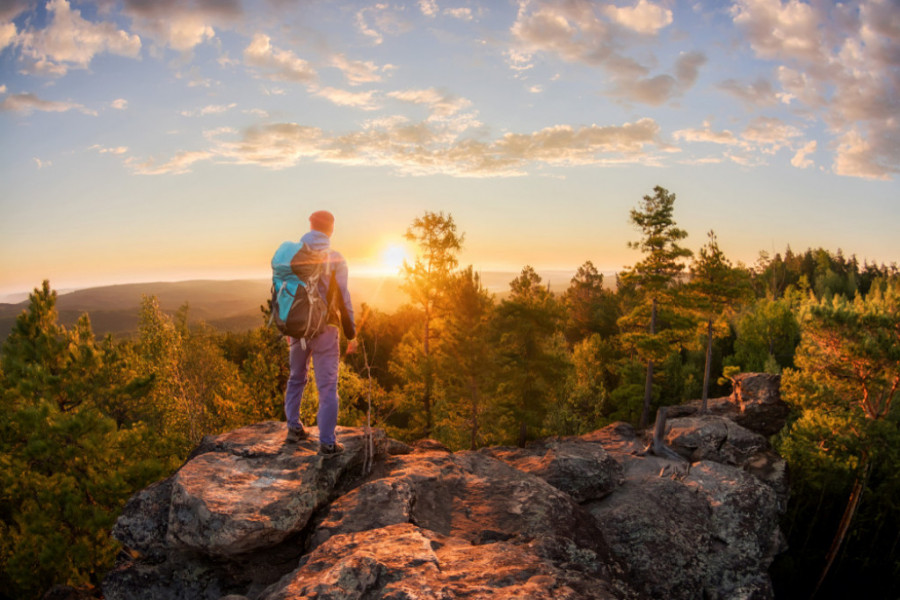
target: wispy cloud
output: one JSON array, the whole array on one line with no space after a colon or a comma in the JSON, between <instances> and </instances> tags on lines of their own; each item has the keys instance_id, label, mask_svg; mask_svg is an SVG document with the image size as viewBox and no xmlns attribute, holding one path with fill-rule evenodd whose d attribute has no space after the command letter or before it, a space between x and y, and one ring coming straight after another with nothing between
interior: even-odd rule
<instances>
[{"instance_id":1,"label":"wispy cloud","mask_svg":"<svg viewBox=\"0 0 900 600\"><path fill-rule=\"evenodd\" d=\"M32 93L9 94L0 104L0 110L18 112L28 114L34 111L51 112L66 112L72 110L97 117L97 112L82 105L74 102L51 101L42 99Z\"/></svg>"},{"instance_id":2,"label":"wispy cloud","mask_svg":"<svg viewBox=\"0 0 900 600\"><path fill-rule=\"evenodd\" d=\"M387 96L405 102L427 106L433 115L429 118L439 119L449 117L471 106L471 101L434 88L414 89L389 92Z\"/></svg>"},{"instance_id":3,"label":"wispy cloud","mask_svg":"<svg viewBox=\"0 0 900 600\"><path fill-rule=\"evenodd\" d=\"M316 79L317 73L307 62L288 50L283 50L273 47L269 36L258 32L244 51L244 60L247 65L261 69L263 77L275 80L309 83Z\"/></svg>"},{"instance_id":4,"label":"wispy cloud","mask_svg":"<svg viewBox=\"0 0 900 600\"><path fill-rule=\"evenodd\" d=\"M185 151L177 153L173 158L160 163L153 159L141 161L133 157L126 159L125 164L136 173L145 175L178 174L189 172L192 165L198 162L208 160L214 156L210 153L205 151Z\"/></svg>"},{"instance_id":5,"label":"wispy cloud","mask_svg":"<svg viewBox=\"0 0 900 600\"><path fill-rule=\"evenodd\" d=\"M196 110L184 110L180 112L181 115L187 117L218 115L223 114L231 110L237 106L236 102L225 105L208 105Z\"/></svg>"},{"instance_id":6,"label":"wispy cloud","mask_svg":"<svg viewBox=\"0 0 900 600\"><path fill-rule=\"evenodd\" d=\"M356 85L381 81L382 77L380 71L384 70L371 61L349 60L342 54L337 54L332 57L332 65L341 70L351 85Z\"/></svg>"},{"instance_id":7,"label":"wispy cloud","mask_svg":"<svg viewBox=\"0 0 900 600\"><path fill-rule=\"evenodd\" d=\"M380 108L380 103L376 100L376 91L358 92L353 92L330 87L326 87L316 91L316 95L324 98L339 106L346 106L369 111Z\"/></svg>"},{"instance_id":8,"label":"wispy cloud","mask_svg":"<svg viewBox=\"0 0 900 600\"><path fill-rule=\"evenodd\" d=\"M607 5L603 11L614 21L623 26L636 32L644 34L654 34L671 24L673 19L671 10L647 0L639 0L637 4L633 6L618 7L614 5Z\"/></svg>"},{"instance_id":9,"label":"wispy cloud","mask_svg":"<svg viewBox=\"0 0 900 600\"><path fill-rule=\"evenodd\" d=\"M492 141L460 136L451 123L415 122L400 117L372 120L360 129L350 133L328 134L319 128L290 123L275 123L253 127L236 136L234 131L222 130L208 136L213 145L205 151L183 152L166 162L128 160L127 164L141 174L183 173L195 162L205 160L256 165L272 169L288 168L306 160L352 165L382 166L392 168L400 173L413 175L442 174L460 177L503 177L523 175L536 166L642 163L655 164L657 152L670 150L660 139L658 124L649 118L616 126L573 127L562 125L524 134L508 134Z\"/></svg>"}]
</instances>

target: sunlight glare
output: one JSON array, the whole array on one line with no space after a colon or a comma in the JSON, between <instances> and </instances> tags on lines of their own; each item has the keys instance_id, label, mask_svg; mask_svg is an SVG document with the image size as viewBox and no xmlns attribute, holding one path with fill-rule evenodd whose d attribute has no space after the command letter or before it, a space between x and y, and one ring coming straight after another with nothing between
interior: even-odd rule
<instances>
[{"instance_id":1,"label":"sunlight glare","mask_svg":"<svg viewBox=\"0 0 900 600\"><path fill-rule=\"evenodd\" d=\"M409 255L406 249L403 245L394 243L386 247L381 256L381 261L384 268L392 273L396 273L402 266L404 262L409 259Z\"/></svg>"}]
</instances>

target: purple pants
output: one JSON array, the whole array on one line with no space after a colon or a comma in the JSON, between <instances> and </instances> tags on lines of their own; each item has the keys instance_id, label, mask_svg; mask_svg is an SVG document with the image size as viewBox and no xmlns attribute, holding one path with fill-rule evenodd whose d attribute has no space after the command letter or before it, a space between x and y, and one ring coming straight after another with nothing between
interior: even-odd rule
<instances>
[{"instance_id":1,"label":"purple pants","mask_svg":"<svg viewBox=\"0 0 900 600\"><path fill-rule=\"evenodd\" d=\"M320 444L331 444L336 442L334 431L337 423L339 400L337 391L338 385L338 372L340 355L339 334L337 327L327 326L323 332L308 342L305 350L299 340L290 338L290 374L287 384L285 396L285 410L288 426L292 428L300 428L299 412L302 396L308 380L308 368L311 357L314 364L314 372L319 398L319 406L317 416Z\"/></svg>"}]
</instances>

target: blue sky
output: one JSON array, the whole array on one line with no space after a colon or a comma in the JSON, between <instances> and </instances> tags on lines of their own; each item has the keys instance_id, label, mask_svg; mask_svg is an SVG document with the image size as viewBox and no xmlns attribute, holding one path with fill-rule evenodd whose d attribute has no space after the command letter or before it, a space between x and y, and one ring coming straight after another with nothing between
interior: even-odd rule
<instances>
[{"instance_id":1,"label":"blue sky","mask_svg":"<svg viewBox=\"0 0 900 600\"><path fill-rule=\"evenodd\" d=\"M900 3L896 0L835 3L764 0L722 2L539 0L480 2L440 0L400 2L100 0L0 1L0 294L28 290L47 278L59 289L117 282L266 276L272 252L282 240L300 237L313 210L329 209L338 217L334 241L357 274L384 271L397 256L405 228L425 210L450 212L466 236L461 262L483 270L573 269L587 260L610 272L639 259L626 243L637 238L627 213L658 184L677 194L675 219L691 234L685 243L696 251L712 228L729 257L752 265L759 253L820 246L888 264L900 258L900 57Z\"/></svg>"}]
</instances>

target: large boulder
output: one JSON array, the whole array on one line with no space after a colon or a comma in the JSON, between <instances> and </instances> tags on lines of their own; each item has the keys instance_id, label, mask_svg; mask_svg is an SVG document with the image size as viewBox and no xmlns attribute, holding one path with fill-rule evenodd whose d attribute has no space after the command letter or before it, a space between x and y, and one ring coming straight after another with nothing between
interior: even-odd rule
<instances>
[{"instance_id":1,"label":"large boulder","mask_svg":"<svg viewBox=\"0 0 900 600\"><path fill-rule=\"evenodd\" d=\"M205 439L178 473L132 496L112 532L125 548L102 586L107 600L181 599L228 600L426 598L647 598L772 598L772 592L766 569L782 545L777 523L788 493L784 462L769 448L765 436L737 424L739 404L714 402L708 414L678 406L664 439L676 451L663 458L647 452L648 436L621 422L580 437L544 440L522 448L495 448L455 453L431 440L406 446L373 431L375 453L372 471L363 472L369 438L363 429L339 428L338 434L346 449L343 454L326 458L316 454L316 439L286 445L284 423L261 423Z\"/></svg>"},{"instance_id":2,"label":"large boulder","mask_svg":"<svg viewBox=\"0 0 900 600\"><path fill-rule=\"evenodd\" d=\"M622 468L599 443L585 443L585 440L547 440L521 448L498 447L481 450L485 454L497 458L518 469L536 476L569 495L577 502L583 502L604 497L613 492L623 481Z\"/></svg>"},{"instance_id":3,"label":"large boulder","mask_svg":"<svg viewBox=\"0 0 900 600\"><path fill-rule=\"evenodd\" d=\"M780 396L780 375L761 373L743 373L733 377L734 385L732 400L738 407L740 412L733 420L746 428L766 436L773 435L782 429L790 409Z\"/></svg>"}]
</instances>

